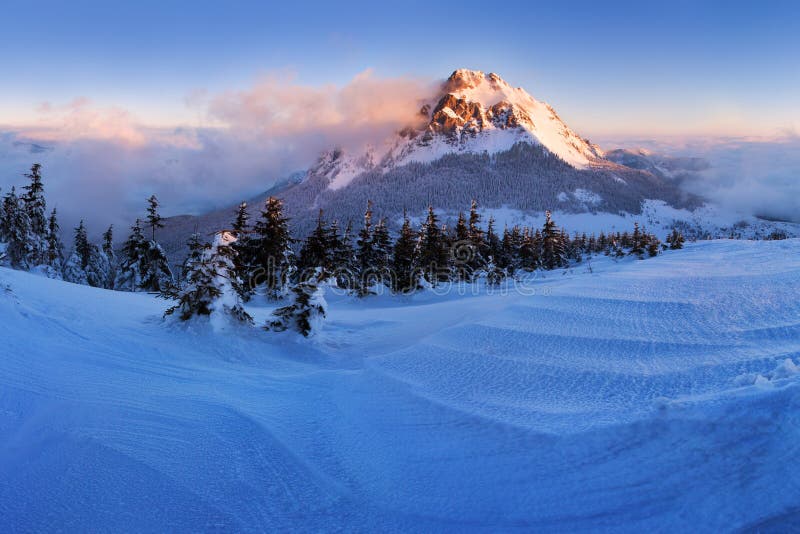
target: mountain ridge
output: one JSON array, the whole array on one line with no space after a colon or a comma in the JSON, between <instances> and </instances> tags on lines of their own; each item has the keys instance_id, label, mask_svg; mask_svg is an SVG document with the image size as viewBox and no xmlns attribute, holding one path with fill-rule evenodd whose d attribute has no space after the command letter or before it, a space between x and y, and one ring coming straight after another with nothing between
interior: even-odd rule
<instances>
[{"instance_id":1,"label":"mountain ridge","mask_svg":"<svg viewBox=\"0 0 800 534\"><path fill-rule=\"evenodd\" d=\"M690 211L702 206L705 200L680 190L679 181L653 167L625 165L626 161L609 159L599 146L592 144L567 126L550 105L539 101L519 87L515 88L496 74L459 68L444 80L437 91L421 103L419 112L391 137L372 144L360 152L334 147L322 153L303 175L269 191L284 201L286 213L292 220L293 231L301 237L313 227L321 208L328 220L358 224L368 200L373 201L376 217L385 217L390 227L396 227L404 210L414 217L431 205L447 214L466 209L474 198L483 208L516 210L529 215L551 210L564 213L599 213L641 215L644 201L662 202L671 208ZM194 225L206 232L226 225L233 211L233 207L176 223L175 232L184 235L173 244L180 247ZM265 194L249 200L251 216L258 216Z\"/></svg>"}]
</instances>

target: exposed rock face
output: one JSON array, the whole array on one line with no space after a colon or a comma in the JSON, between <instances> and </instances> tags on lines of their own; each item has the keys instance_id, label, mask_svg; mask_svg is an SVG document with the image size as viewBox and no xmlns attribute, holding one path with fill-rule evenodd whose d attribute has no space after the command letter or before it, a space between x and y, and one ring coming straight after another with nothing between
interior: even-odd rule
<instances>
[{"instance_id":1,"label":"exposed rock face","mask_svg":"<svg viewBox=\"0 0 800 534\"><path fill-rule=\"evenodd\" d=\"M506 100L502 100L492 105L486 105L478 101L470 100L465 96L458 96L459 92L476 89L484 83L488 84L490 91L498 92L510 87L495 72L485 76L479 71L473 71L462 69L454 72L443 85L443 94L434 108L426 129L434 134L445 134L451 141L456 140L461 132L474 135L483 131L488 126L499 129L517 128L522 126L535 127L529 114L522 107L517 106ZM426 115L431 107L427 105L422 108L421 113Z\"/></svg>"},{"instance_id":2,"label":"exposed rock face","mask_svg":"<svg viewBox=\"0 0 800 534\"><path fill-rule=\"evenodd\" d=\"M443 133L449 136L454 136L457 132L459 128L463 128L469 125L469 129L477 131L482 130L486 115L481 105L475 102L468 102L466 99L458 98L452 94L447 94L441 98L434 111L428 127L435 133Z\"/></svg>"}]
</instances>

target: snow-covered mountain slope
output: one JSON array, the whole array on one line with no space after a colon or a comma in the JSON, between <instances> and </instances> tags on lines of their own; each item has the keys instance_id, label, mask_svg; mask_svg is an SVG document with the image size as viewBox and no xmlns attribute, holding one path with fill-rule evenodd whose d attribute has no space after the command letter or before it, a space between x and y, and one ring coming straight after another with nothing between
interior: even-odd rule
<instances>
[{"instance_id":1,"label":"snow-covered mountain slope","mask_svg":"<svg viewBox=\"0 0 800 534\"><path fill-rule=\"evenodd\" d=\"M800 468L796 462L800 403L800 240L766 242L720 241L695 244L647 261L597 259L566 274L554 272L508 292L473 296L420 294L408 300L383 297L353 300L328 294L330 320L311 343L254 329L222 335L198 324L186 329L161 323L165 302L146 295L109 292L0 269L0 525L4 531L500 531L792 531L800 528ZM250 308L260 323L270 310Z\"/></svg>"}]
</instances>

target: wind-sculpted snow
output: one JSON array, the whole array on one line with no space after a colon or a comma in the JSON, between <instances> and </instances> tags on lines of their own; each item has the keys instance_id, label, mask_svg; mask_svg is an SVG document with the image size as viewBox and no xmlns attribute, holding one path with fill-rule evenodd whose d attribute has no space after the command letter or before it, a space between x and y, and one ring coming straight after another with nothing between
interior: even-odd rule
<instances>
[{"instance_id":1,"label":"wind-sculpted snow","mask_svg":"<svg viewBox=\"0 0 800 534\"><path fill-rule=\"evenodd\" d=\"M200 321L182 327L159 319L167 303L144 294L115 293L0 269L0 523L3 531L569 531L791 531L800 527L800 374L800 240L765 242L719 241L697 244L646 261L597 259L566 272L554 271L525 282L525 290L465 296L422 293L409 298L372 297L362 300L329 294L329 319L313 341L251 328L220 335ZM248 308L261 325L271 309Z\"/></svg>"}]
</instances>

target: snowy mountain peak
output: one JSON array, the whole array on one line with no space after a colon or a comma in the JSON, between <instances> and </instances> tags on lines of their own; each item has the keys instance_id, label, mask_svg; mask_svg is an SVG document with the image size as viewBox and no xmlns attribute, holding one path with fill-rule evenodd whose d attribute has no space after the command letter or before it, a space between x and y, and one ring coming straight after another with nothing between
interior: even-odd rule
<instances>
[{"instance_id":1,"label":"snowy mountain peak","mask_svg":"<svg viewBox=\"0 0 800 534\"><path fill-rule=\"evenodd\" d=\"M478 152L486 151L493 152L501 148L494 142L486 143L486 139L472 140L477 137L501 137L507 143L525 141L541 145L574 167L581 168L595 162L603 157L602 152L571 130L548 104L536 100L522 88L514 88L495 73L486 74L476 70L460 69L453 72L443 85L443 91L432 110L424 141L432 141L435 134L442 134L448 137L451 145L462 150ZM497 130L506 132L498 135Z\"/></svg>"},{"instance_id":2,"label":"snowy mountain peak","mask_svg":"<svg viewBox=\"0 0 800 534\"><path fill-rule=\"evenodd\" d=\"M451 153L495 153L505 151L520 142L541 146L573 167L579 169L603 162L603 153L568 127L548 104L536 100L522 88L514 88L494 72L486 74L479 70L457 69L443 82L439 91L422 106L418 117L409 117L409 123L418 125L404 128L394 138L384 141L381 153L372 148L365 154L345 154L335 151L324 154L317 166L323 168L331 189L339 189L346 186L358 175L369 170L385 171L411 162L431 162Z\"/></svg>"},{"instance_id":3,"label":"snowy mountain peak","mask_svg":"<svg viewBox=\"0 0 800 534\"><path fill-rule=\"evenodd\" d=\"M454 92L463 89L475 88L485 82L496 85L508 85L500 76L494 73L485 74L481 71L477 70L463 69L456 69L446 81L446 88L447 92Z\"/></svg>"}]
</instances>

